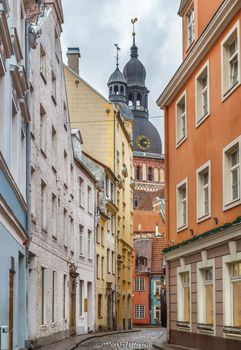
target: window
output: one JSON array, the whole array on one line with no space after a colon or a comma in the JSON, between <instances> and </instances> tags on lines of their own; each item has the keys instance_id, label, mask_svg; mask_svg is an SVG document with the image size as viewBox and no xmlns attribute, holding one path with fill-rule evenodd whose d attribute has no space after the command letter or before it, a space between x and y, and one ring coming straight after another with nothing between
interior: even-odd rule
<instances>
[{"instance_id":1,"label":"window","mask_svg":"<svg viewBox=\"0 0 241 350\"><path fill-rule=\"evenodd\" d=\"M201 70L196 77L196 123L197 125L202 121L208 116L210 111L209 102L209 63L207 63Z\"/></svg>"},{"instance_id":2,"label":"window","mask_svg":"<svg viewBox=\"0 0 241 350\"><path fill-rule=\"evenodd\" d=\"M222 42L222 81L222 91L223 97L227 96L229 92L233 91L233 88L238 85L240 77L240 63L239 32L239 21L235 25L227 35Z\"/></svg>"},{"instance_id":3,"label":"window","mask_svg":"<svg viewBox=\"0 0 241 350\"><path fill-rule=\"evenodd\" d=\"M92 233L89 229L88 231L88 259L92 259L92 254L91 250L92 242Z\"/></svg>"},{"instance_id":4,"label":"window","mask_svg":"<svg viewBox=\"0 0 241 350\"><path fill-rule=\"evenodd\" d=\"M46 273L46 269L43 267L41 267L41 324L44 325L46 321L46 315L45 302L46 286L47 278Z\"/></svg>"},{"instance_id":5,"label":"window","mask_svg":"<svg viewBox=\"0 0 241 350\"><path fill-rule=\"evenodd\" d=\"M111 199L113 203L115 200L115 194L114 185L111 181Z\"/></svg>"},{"instance_id":6,"label":"window","mask_svg":"<svg viewBox=\"0 0 241 350\"><path fill-rule=\"evenodd\" d=\"M181 312L179 315L181 319L179 320L181 321L189 323L190 321L190 283L189 272L184 272L180 274L181 284L181 300L182 304L180 305L181 307Z\"/></svg>"},{"instance_id":7,"label":"window","mask_svg":"<svg viewBox=\"0 0 241 350\"><path fill-rule=\"evenodd\" d=\"M115 255L113 251L112 252L112 261L111 266L112 264L112 273L114 276L115 272Z\"/></svg>"},{"instance_id":8,"label":"window","mask_svg":"<svg viewBox=\"0 0 241 350\"><path fill-rule=\"evenodd\" d=\"M134 305L134 319L144 319L145 317L145 306L143 305Z\"/></svg>"},{"instance_id":9,"label":"window","mask_svg":"<svg viewBox=\"0 0 241 350\"><path fill-rule=\"evenodd\" d=\"M187 211L187 180L185 179L184 181L177 185L177 216L177 229L178 231L183 229L187 227L187 222L188 218Z\"/></svg>"},{"instance_id":10,"label":"window","mask_svg":"<svg viewBox=\"0 0 241 350\"><path fill-rule=\"evenodd\" d=\"M148 167L148 181L153 181L153 171L152 167Z\"/></svg>"},{"instance_id":11,"label":"window","mask_svg":"<svg viewBox=\"0 0 241 350\"><path fill-rule=\"evenodd\" d=\"M82 178L79 178L79 205L80 207L84 207L84 182Z\"/></svg>"},{"instance_id":12,"label":"window","mask_svg":"<svg viewBox=\"0 0 241 350\"><path fill-rule=\"evenodd\" d=\"M42 179L41 182L41 223L42 231L47 232L47 193L46 184Z\"/></svg>"},{"instance_id":13,"label":"window","mask_svg":"<svg viewBox=\"0 0 241 350\"><path fill-rule=\"evenodd\" d=\"M210 325L213 324L213 278L213 268L203 269L204 281L204 295L205 315L205 323Z\"/></svg>"},{"instance_id":14,"label":"window","mask_svg":"<svg viewBox=\"0 0 241 350\"><path fill-rule=\"evenodd\" d=\"M68 230L68 224L67 211L64 207L63 214L63 243L65 247L67 247L68 237L67 238Z\"/></svg>"},{"instance_id":15,"label":"window","mask_svg":"<svg viewBox=\"0 0 241 350\"><path fill-rule=\"evenodd\" d=\"M241 263L240 261L234 263L230 265L230 270L232 289L231 287L232 291L233 311L232 309L233 315L233 326L236 327L241 327L241 276Z\"/></svg>"},{"instance_id":16,"label":"window","mask_svg":"<svg viewBox=\"0 0 241 350\"><path fill-rule=\"evenodd\" d=\"M184 93L177 102L176 105L176 141L177 145L178 145L183 142L186 138L187 137L186 122L186 93Z\"/></svg>"},{"instance_id":17,"label":"window","mask_svg":"<svg viewBox=\"0 0 241 350\"><path fill-rule=\"evenodd\" d=\"M195 34L195 23L194 8L192 8L187 15L187 45L188 47L193 43Z\"/></svg>"},{"instance_id":18,"label":"window","mask_svg":"<svg viewBox=\"0 0 241 350\"><path fill-rule=\"evenodd\" d=\"M56 306L56 298L55 296L56 292L56 288L57 284L55 283L57 282L56 277L56 271L52 271L52 322L54 322L56 318L55 312Z\"/></svg>"},{"instance_id":19,"label":"window","mask_svg":"<svg viewBox=\"0 0 241 350\"><path fill-rule=\"evenodd\" d=\"M70 219L70 247L72 254L74 250L74 220L71 216Z\"/></svg>"},{"instance_id":20,"label":"window","mask_svg":"<svg viewBox=\"0 0 241 350\"><path fill-rule=\"evenodd\" d=\"M236 139L229 145L224 149L223 162L224 162L223 167L224 172L223 177L223 190L224 206L224 210L241 203L240 202L240 161L241 141L241 137Z\"/></svg>"},{"instance_id":21,"label":"window","mask_svg":"<svg viewBox=\"0 0 241 350\"><path fill-rule=\"evenodd\" d=\"M81 225L79 225L79 254L80 256L84 256L83 245L83 233L84 227Z\"/></svg>"},{"instance_id":22,"label":"window","mask_svg":"<svg viewBox=\"0 0 241 350\"><path fill-rule=\"evenodd\" d=\"M83 281L81 280L79 280L79 316L83 316Z\"/></svg>"},{"instance_id":23,"label":"window","mask_svg":"<svg viewBox=\"0 0 241 350\"><path fill-rule=\"evenodd\" d=\"M101 260L101 277L103 281L104 279L104 257L102 257Z\"/></svg>"},{"instance_id":24,"label":"window","mask_svg":"<svg viewBox=\"0 0 241 350\"><path fill-rule=\"evenodd\" d=\"M107 273L110 273L110 251L111 250L107 249Z\"/></svg>"},{"instance_id":25,"label":"window","mask_svg":"<svg viewBox=\"0 0 241 350\"><path fill-rule=\"evenodd\" d=\"M134 95L130 94L128 96L128 103L129 107L132 107L133 105L133 96Z\"/></svg>"},{"instance_id":26,"label":"window","mask_svg":"<svg viewBox=\"0 0 241 350\"><path fill-rule=\"evenodd\" d=\"M51 215L52 231L52 236L55 237L57 236L57 198L55 194L53 192L52 194L52 202Z\"/></svg>"},{"instance_id":27,"label":"window","mask_svg":"<svg viewBox=\"0 0 241 350\"><path fill-rule=\"evenodd\" d=\"M144 291L145 289L145 282L144 277L135 277L135 291Z\"/></svg>"},{"instance_id":28,"label":"window","mask_svg":"<svg viewBox=\"0 0 241 350\"><path fill-rule=\"evenodd\" d=\"M68 186L69 170L68 157L67 152L68 151L64 150L64 169L65 167L64 174L64 180L66 188Z\"/></svg>"},{"instance_id":29,"label":"window","mask_svg":"<svg viewBox=\"0 0 241 350\"><path fill-rule=\"evenodd\" d=\"M160 296L161 292L161 281L156 280L155 282L154 280L154 294L158 296Z\"/></svg>"},{"instance_id":30,"label":"window","mask_svg":"<svg viewBox=\"0 0 241 350\"><path fill-rule=\"evenodd\" d=\"M141 180L141 167L139 164L136 168L136 178L137 180Z\"/></svg>"},{"instance_id":31,"label":"window","mask_svg":"<svg viewBox=\"0 0 241 350\"><path fill-rule=\"evenodd\" d=\"M40 73L45 83L46 83L46 54L41 44L40 47Z\"/></svg>"},{"instance_id":32,"label":"window","mask_svg":"<svg viewBox=\"0 0 241 350\"><path fill-rule=\"evenodd\" d=\"M57 137L55 128L52 125L52 164L56 171L57 159Z\"/></svg>"},{"instance_id":33,"label":"window","mask_svg":"<svg viewBox=\"0 0 241 350\"><path fill-rule=\"evenodd\" d=\"M154 308L154 318L157 323L160 322L160 306L157 306L157 304Z\"/></svg>"},{"instance_id":34,"label":"window","mask_svg":"<svg viewBox=\"0 0 241 350\"><path fill-rule=\"evenodd\" d=\"M88 193L87 191L88 197L88 212L91 213L92 213L92 190L90 186L88 186Z\"/></svg>"},{"instance_id":35,"label":"window","mask_svg":"<svg viewBox=\"0 0 241 350\"><path fill-rule=\"evenodd\" d=\"M106 196L109 197L109 179L107 175L106 174L105 181L105 186Z\"/></svg>"},{"instance_id":36,"label":"window","mask_svg":"<svg viewBox=\"0 0 241 350\"><path fill-rule=\"evenodd\" d=\"M101 227L101 245L104 246L104 237L105 239L104 234L104 229L105 228ZM108 221L107 222L108 224Z\"/></svg>"},{"instance_id":37,"label":"window","mask_svg":"<svg viewBox=\"0 0 241 350\"><path fill-rule=\"evenodd\" d=\"M136 209L138 206L138 198L136 195L134 199L134 205Z\"/></svg>"},{"instance_id":38,"label":"window","mask_svg":"<svg viewBox=\"0 0 241 350\"><path fill-rule=\"evenodd\" d=\"M97 253L96 258L96 276L98 280L100 277L100 270L99 272L100 268L100 257Z\"/></svg>"},{"instance_id":39,"label":"window","mask_svg":"<svg viewBox=\"0 0 241 350\"><path fill-rule=\"evenodd\" d=\"M46 113L41 104L40 106L40 147L41 149L44 153L45 155L47 146L46 144L47 140L47 134L46 117Z\"/></svg>"},{"instance_id":40,"label":"window","mask_svg":"<svg viewBox=\"0 0 241 350\"><path fill-rule=\"evenodd\" d=\"M197 220L200 221L209 217L210 217L210 202L211 204L210 197L210 192L211 194L210 187L210 162L209 162L200 167L197 171Z\"/></svg>"},{"instance_id":41,"label":"window","mask_svg":"<svg viewBox=\"0 0 241 350\"><path fill-rule=\"evenodd\" d=\"M100 294L98 294L98 318L102 318L102 295Z\"/></svg>"},{"instance_id":42,"label":"window","mask_svg":"<svg viewBox=\"0 0 241 350\"><path fill-rule=\"evenodd\" d=\"M56 104L57 96L56 80L55 74L52 72L52 98L55 104Z\"/></svg>"},{"instance_id":43,"label":"window","mask_svg":"<svg viewBox=\"0 0 241 350\"><path fill-rule=\"evenodd\" d=\"M139 92L137 95L136 106L139 107L141 106L142 98L141 94Z\"/></svg>"},{"instance_id":44,"label":"window","mask_svg":"<svg viewBox=\"0 0 241 350\"><path fill-rule=\"evenodd\" d=\"M66 287L67 275L64 274L63 277L63 319L66 319Z\"/></svg>"}]
</instances>

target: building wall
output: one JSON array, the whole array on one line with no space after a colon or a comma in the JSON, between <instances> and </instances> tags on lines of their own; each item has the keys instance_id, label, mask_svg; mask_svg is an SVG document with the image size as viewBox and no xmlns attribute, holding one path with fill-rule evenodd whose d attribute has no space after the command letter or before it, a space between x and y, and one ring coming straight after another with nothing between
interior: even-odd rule
<instances>
[{"instance_id":1,"label":"building wall","mask_svg":"<svg viewBox=\"0 0 241 350\"><path fill-rule=\"evenodd\" d=\"M37 30L41 29L42 33L38 41L37 49L32 49L30 59L31 67L30 78L31 84L30 107L32 116L31 137L32 186L31 190L32 202L32 238L30 246L29 275L29 338L34 344L41 345L55 341L71 335L94 331L95 321L95 216L95 182L93 178L83 167L80 159L74 159L67 105L67 100L61 54L60 38L61 24L58 14L57 8L52 4L46 6L45 13L38 24ZM44 75L40 73L42 49L45 53L46 70ZM83 230L82 251L80 253L80 224ZM80 178L82 179L81 190L82 201L80 205ZM90 205L88 205L88 187L90 191ZM88 238L90 234L90 244L88 249ZM82 301L80 294L82 284ZM53 83L53 73L55 78ZM56 93L54 88L56 83Z\"/></svg>"},{"instance_id":2,"label":"building wall","mask_svg":"<svg viewBox=\"0 0 241 350\"><path fill-rule=\"evenodd\" d=\"M151 299L150 322L153 325L159 325L161 320L162 319L157 320L155 316L155 307L159 307L161 306L160 297L155 294L155 281L159 281L161 280L161 276L160 274L158 275L152 275L150 281L150 297ZM160 313L161 315L161 311L160 309Z\"/></svg>"},{"instance_id":3,"label":"building wall","mask_svg":"<svg viewBox=\"0 0 241 350\"><path fill-rule=\"evenodd\" d=\"M167 138L170 163L168 170L169 203L168 208L170 217L168 231L169 229L169 239L178 242L191 237L189 229L191 228L195 234L200 234L215 226L212 215L218 218L218 226L230 221L239 216L240 210L240 204L230 210L223 211L223 192L222 188L223 174L223 148L240 135L241 125L238 109L241 91L239 87L227 98L223 101L221 96L221 42L225 36L233 26L241 17L239 12L233 19L214 44L212 48L195 70L191 77L182 89L178 91L167 111ZM208 161L211 161L211 193L216 195L211 196L211 217L203 222L197 223L196 214L196 170ZM210 78L210 115L199 127L195 127L195 77L201 68L209 60ZM185 178L188 178L188 192L193 195L189 196L188 210L188 228L184 230L177 235L176 210L176 185ZM178 97L186 90L187 102L187 139L176 149L175 123L175 105Z\"/></svg>"},{"instance_id":4,"label":"building wall","mask_svg":"<svg viewBox=\"0 0 241 350\"><path fill-rule=\"evenodd\" d=\"M133 278L133 296L132 311L133 325L136 326L140 325L138 326L150 325L150 283L149 274L146 274L136 273L134 277L144 277L145 289L144 291L136 291L134 290L135 282ZM135 319L134 315L135 305L144 305L145 309L145 315L144 319Z\"/></svg>"},{"instance_id":5,"label":"building wall","mask_svg":"<svg viewBox=\"0 0 241 350\"><path fill-rule=\"evenodd\" d=\"M0 326L8 326L9 348L23 348L27 339L27 314L26 295L27 291L26 266L26 244L28 236L27 229L26 176L26 145L27 141L26 126L29 120L27 114L28 110L26 100L27 86L25 85L26 75L22 73L23 66L25 69L25 13L22 0L15 3L12 1L10 6L1 2L0 7L1 31L0 36L1 47L0 58L0 104L1 108L0 119L1 126L0 135L0 257L1 298L0 303ZM27 109L22 110L23 104ZM19 83L22 87L18 90Z\"/></svg>"}]
</instances>

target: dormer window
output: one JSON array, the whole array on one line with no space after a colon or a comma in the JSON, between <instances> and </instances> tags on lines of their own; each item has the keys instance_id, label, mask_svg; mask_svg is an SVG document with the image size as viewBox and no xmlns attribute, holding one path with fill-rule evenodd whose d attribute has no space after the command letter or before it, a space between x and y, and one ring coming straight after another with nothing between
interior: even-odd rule
<instances>
[{"instance_id":1,"label":"dormer window","mask_svg":"<svg viewBox=\"0 0 241 350\"><path fill-rule=\"evenodd\" d=\"M194 26L195 24L194 9L193 7L188 13L187 16L187 41L188 47L193 43L194 39L195 31Z\"/></svg>"}]
</instances>

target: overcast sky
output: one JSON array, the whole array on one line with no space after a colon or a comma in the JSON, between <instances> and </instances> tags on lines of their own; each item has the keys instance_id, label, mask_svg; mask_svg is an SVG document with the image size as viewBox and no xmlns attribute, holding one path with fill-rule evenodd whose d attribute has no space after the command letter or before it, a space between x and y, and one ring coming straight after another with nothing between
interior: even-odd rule
<instances>
[{"instance_id":1,"label":"overcast sky","mask_svg":"<svg viewBox=\"0 0 241 350\"><path fill-rule=\"evenodd\" d=\"M118 43L121 49L120 54L120 70L127 63L130 57L130 48L132 44L132 31L131 18L137 17L138 21L136 25L136 43L138 47L139 59L145 66L147 72L146 85L149 90L149 107L150 117L163 115L162 111L156 106L156 100L180 64L181 60L181 21L177 13L180 0L62 0L64 11L64 23L62 37L62 47L64 60L66 63L66 53L67 47L78 46L81 52L80 67L80 76L106 97L108 97L107 80L115 68L115 52L114 43ZM163 139L163 118L149 120L157 127Z\"/></svg>"}]
</instances>

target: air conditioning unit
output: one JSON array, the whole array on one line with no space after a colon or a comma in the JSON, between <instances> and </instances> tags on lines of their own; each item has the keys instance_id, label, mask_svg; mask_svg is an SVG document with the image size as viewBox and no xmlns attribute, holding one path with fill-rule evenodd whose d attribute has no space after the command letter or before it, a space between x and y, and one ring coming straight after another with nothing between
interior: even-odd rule
<instances>
[{"instance_id":1,"label":"air conditioning unit","mask_svg":"<svg viewBox=\"0 0 241 350\"><path fill-rule=\"evenodd\" d=\"M9 349L8 345L9 341L9 333L8 326L0 326L0 350L7 350Z\"/></svg>"}]
</instances>

